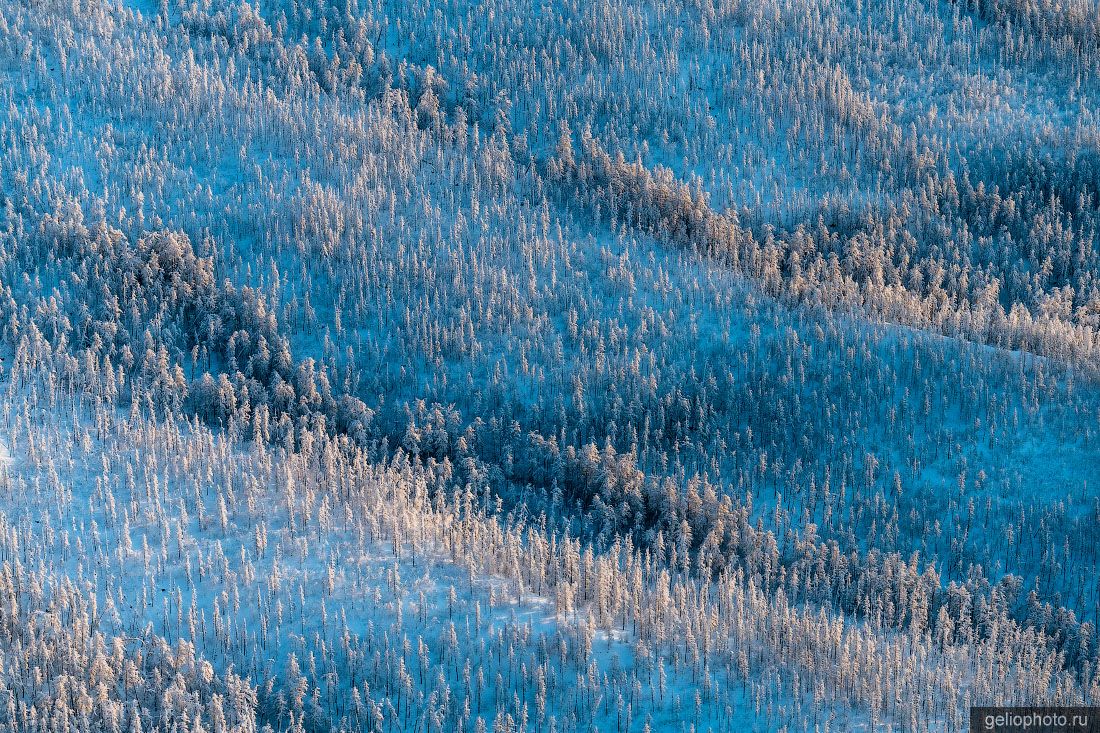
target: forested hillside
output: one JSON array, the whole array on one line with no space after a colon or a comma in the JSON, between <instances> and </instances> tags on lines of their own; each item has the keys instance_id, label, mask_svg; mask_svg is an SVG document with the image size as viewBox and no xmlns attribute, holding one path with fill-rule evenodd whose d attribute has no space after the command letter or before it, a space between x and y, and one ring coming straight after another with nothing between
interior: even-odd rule
<instances>
[{"instance_id":1,"label":"forested hillside","mask_svg":"<svg viewBox=\"0 0 1100 733\"><path fill-rule=\"evenodd\" d=\"M562 0L0 0L0 695L0 731L503 733L966 730L970 705L1100 705L1100 8L1096 0Z\"/></svg>"}]
</instances>

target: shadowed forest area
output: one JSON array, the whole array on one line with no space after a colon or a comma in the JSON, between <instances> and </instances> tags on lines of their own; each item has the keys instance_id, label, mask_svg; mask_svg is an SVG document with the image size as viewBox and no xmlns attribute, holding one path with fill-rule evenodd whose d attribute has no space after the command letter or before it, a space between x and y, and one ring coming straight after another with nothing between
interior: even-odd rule
<instances>
[{"instance_id":1,"label":"shadowed forest area","mask_svg":"<svg viewBox=\"0 0 1100 733\"><path fill-rule=\"evenodd\" d=\"M427 0L0 0L0 663L0 731L498 733L966 730L970 705L1100 705L1100 7L1095 0L596 0Z\"/></svg>"}]
</instances>

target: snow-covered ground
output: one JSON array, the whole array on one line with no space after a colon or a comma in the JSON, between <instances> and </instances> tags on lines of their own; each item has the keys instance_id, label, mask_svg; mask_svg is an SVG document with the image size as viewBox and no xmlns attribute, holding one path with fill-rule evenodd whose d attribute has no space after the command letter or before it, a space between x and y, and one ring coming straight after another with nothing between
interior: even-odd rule
<instances>
[{"instance_id":1,"label":"snow-covered ground","mask_svg":"<svg viewBox=\"0 0 1100 733\"><path fill-rule=\"evenodd\" d=\"M292 728L296 714L307 728L391 726L440 725L449 730L468 730L506 718L570 730L613 725L620 730L669 729L706 721L711 729L769 729L771 724L756 723L745 678L723 706L693 707L694 682L682 659L644 663L648 648L632 631L638 621L606 617L572 590L572 601L555 594L550 577L536 587L516 563L520 545L485 518L448 516L433 511L417 473L407 466L387 469L341 466L321 476L312 465L320 456L287 458L232 445L205 430L183 432L118 416L110 438L97 439L90 419L71 423L39 409L31 422L17 423L18 451L32 450L10 475L0 500L0 556L43 571L39 581L49 588L71 582L94 598L96 628L136 639L147 628L173 645L186 640L217 672L241 674L259 689L261 719L280 729ZM609 689L636 696L640 677L660 676L660 695L649 691L629 709L604 698ZM350 482L348 503L328 493L333 479ZM476 549L495 548L499 556L470 555ZM452 536L466 525L472 536Z\"/></svg>"},{"instance_id":2,"label":"snow-covered ground","mask_svg":"<svg viewBox=\"0 0 1100 733\"><path fill-rule=\"evenodd\" d=\"M1097 702L1100 533L1100 245L1099 27L1085 0L1054 16L1045 4L665 0L538 3L527 0L236 2L0 0L0 348L7 360L0 409L0 723L68 729L60 710L79 709L85 729L201 725L218 730L516 731L961 729L968 703ZM67 648L55 678L40 690L42 661Z\"/></svg>"}]
</instances>

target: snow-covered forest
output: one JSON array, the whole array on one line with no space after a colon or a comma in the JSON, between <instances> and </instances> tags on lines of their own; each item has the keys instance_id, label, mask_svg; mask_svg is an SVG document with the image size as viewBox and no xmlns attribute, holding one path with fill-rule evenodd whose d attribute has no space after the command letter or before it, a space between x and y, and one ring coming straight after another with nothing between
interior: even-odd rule
<instances>
[{"instance_id":1,"label":"snow-covered forest","mask_svg":"<svg viewBox=\"0 0 1100 733\"><path fill-rule=\"evenodd\" d=\"M0 701L0 732L688 733L966 730L970 705L1100 705L1100 3L1089 0L0 0Z\"/></svg>"}]
</instances>

